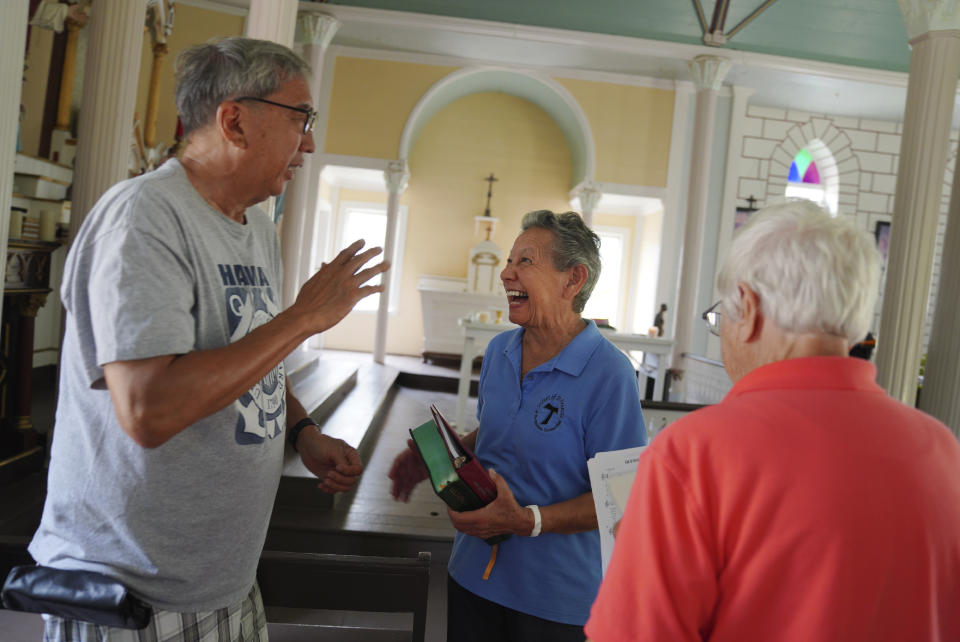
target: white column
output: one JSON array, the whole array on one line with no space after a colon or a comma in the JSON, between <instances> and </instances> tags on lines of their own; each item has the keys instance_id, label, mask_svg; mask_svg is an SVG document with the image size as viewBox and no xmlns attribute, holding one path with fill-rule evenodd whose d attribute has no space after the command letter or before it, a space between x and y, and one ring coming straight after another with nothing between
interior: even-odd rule
<instances>
[{"instance_id":1,"label":"white column","mask_svg":"<svg viewBox=\"0 0 960 642\"><path fill-rule=\"evenodd\" d=\"M382 275L382 281L385 290L380 294L373 354L375 362L383 364L385 360L386 342L390 293L390 276L394 268L392 264L395 254L397 239L397 223L399 215L399 202L400 196L405 189L409 179L409 173L405 161L391 161L388 165L388 169L383 172L388 192L387 217L387 222L383 252L383 260L391 262L391 269Z\"/></svg>"},{"instance_id":2,"label":"white column","mask_svg":"<svg viewBox=\"0 0 960 642\"><path fill-rule=\"evenodd\" d=\"M97 0L90 14L84 83L78 129L78 143L75 164L70 230L72 238L90 210L103 193L114 184L127 178L146 9L146 0Z\"/></svg>"},{"instance_id":3,"label":"white column","mask_svg":"<svg viewBox=\"0 0 960 642\"><path fill-rule=\"evenodd\" d=\"M245 33L247 37L273 41L288 47L293 47L298 7L298 0L251 0L249 13L246 22Z\"/></svg>"},{"instance_id":4,"label":"white column","mask_svg":"<svg viewBox=\"0 0 960 642\"><path fill-rule=\"evenodd\" d=\"M284 273L283 298L283 308L292 305L301 286L308 276L303 270L312 247L316 199L319 188L322 164L313 162L312 155L304 157L304 163L293 180L287 185L283 211L283 223L281 227L281 247ZM340 25L339 21L328 15L310 12L299 14L297 21L298 42L303 42L303 56L312 67L311 92L314 107L319 107L319 90L326 49Z\"/></svg>"},{"instance_id":5,"label":"white column","mask_svg":"<svg viewBox=\"0 0 960 642\"><path fill-rule=\"evenodd\" d=\"M941 265L941 277L926 361L923 390L919 400L919 408L945 422L960 438L960 354L960 325L957 321L960 316L960 280L947 276L960 274L960 161L955 170Z\"/></svg>"},{"instance_id":6,"label":"white column","mask_svg":"<svg viewBox=\"0 0 960 642\"><path fill-rule=\"evenodd\" d=\"M581 190L579 194L579 198L581 209L581 214L584 221L588 228L593 228L593 220L594 212L600 201L603 193L592 183L587 183Z\"/></svg>"},{"instance_id":7,"label":"white column","mask_svg":"<svg viewBox=\"0 0 960 642\"><path fill-rule=\"evenodd\" d=\"M6 250L8 239L16 144L19 124L21 91L23 76L27 23L28 16L28 2L0 2L0 86L7 89L0 93L0 246L4 251L4 264L6 260ZM0 282L0 294L4 285Z\"/></svg>"},{"instance_id":8,"label":"white column","mask_svg":"<svg viewBox=\"0 0 960 642\"><path fill-rule=\"evenodd\" d=\"M895 195L888 265L878 340L877 358L878 382L894 397L910 405L915 403L926 307L929 292L943 178L947 160L951 122L960 64L960 8L950 0L913 0L900 0L912 47L907 97Z\"/></svg>"},{"instance_id":9,"label":"white column","mask_svg":"<svg viewBox=\"0 0 960 642\"><path fill-rule=\"evenodd\" d=\"M676 310L682 246L683 227L686 216L686 195L689 179L686 160L688 151L690 99L695 89L691 81L679 80L674 83L674 106L671 130L666 196L663 203L660 257L654 302L657 310L661 304L666 303L669 310ZM675 334L675 314L668 314L664 335L671 340ZM642 323L652 322L652 317Z\"/></svg>"},{"instance_id":10,"label":"white column","mask_svg":"<svg viewBox=\"0 0 960 642\"><path fill-rule=\"evenodd\" d=\"M693 59L689 64L696 88L696 108L691 155L691 164L678 299L675 315L675 330L671 369L675 381L681 378L684 368L682 354L689 352L692 341L693 326L697 319L696 305L703 247L703 231L706 214L708 178L718 91L731 64L729 60L715 56L701 55Z\"/></svg>"},{"instance_id":11,"label":"white column","mask_svg":"<svg viewBox=\"0 0 960 642\"><path fill-rule=\"evenodd\" d=\"M754 93L754 89L742 86L734 86L731 112L721 213L721 220L717 243L716 259L713 274L717 275L726 257L732 240L738 193L740 172L740 161L747 108L750 96ZM721 359L720 338L707 334L707 357L717 360Z\"/></svg>"}]
</instances>

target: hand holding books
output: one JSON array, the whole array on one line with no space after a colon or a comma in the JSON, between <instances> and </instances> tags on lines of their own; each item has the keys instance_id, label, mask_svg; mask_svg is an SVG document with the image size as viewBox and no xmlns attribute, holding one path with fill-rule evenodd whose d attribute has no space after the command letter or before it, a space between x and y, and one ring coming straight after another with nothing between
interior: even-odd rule
<instances>
[{"instance_id":1,"label":"hand holding books","mask_svg":"<svg viewBox=\"0 0 960 642\"><path fill-rule=\"evenodd\" d=\"M421 456L436 494L458 513L480 509L497 499L498 485L484 469L472 451L464 445L456 433L435 406L430 406L434 419L410 430L414 446ZM411 475L411 464L402 456L397 458L390 476L394 481L394 496L403 495L404 488L398 481L398 477ZM493 544L507 538L509 533L487 538L488 543Z\"/></svg>"},{"instance_id":2,"label":"hand holding books","mask_svg":"<svg viewBox=\"0 0 960 642\"><path fill-rule=\"evenodd\" d=\"M448 509L451 521L457 530L466 534L481 538L491 544L507 538L511 532L520 535L529 535L533 526L532 512L518 503L504 478L491 469L489 475L496 485L497 497L481 509L467 512L458 512Z\"/></svg>"}]
</instances>

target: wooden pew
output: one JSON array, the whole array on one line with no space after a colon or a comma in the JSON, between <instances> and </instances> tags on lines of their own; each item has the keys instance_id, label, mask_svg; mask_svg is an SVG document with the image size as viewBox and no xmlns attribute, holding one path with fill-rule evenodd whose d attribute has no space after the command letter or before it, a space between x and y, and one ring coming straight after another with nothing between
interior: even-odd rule
<instances>
[{"instance_id":1,"label":"wooden pew","mask_svg":"<svg viewBox=\"0 0 960 642\"><path fill-rule=\"evenodd\" d=\"M416 558L365 556L265 551L261 556L257 576L265 608L277 607L301 609L356 611L387 613L413 613L412 641L422 642L425 636L427 605L429 585L430 553L423 552Z\"/></svg>"},{"instance_id":2,"label":"wooden pew","mask_svg":"<svg viewBox=\"0 0 960 642\"><path fill-rule=\"evenodd\" d=\"M265 607L337 611L358 611L384 613L413 613L412 641L423 642L425 635L431 554L427 552L420 553L418 558L345 555L265 551L261 556L257 575ZM19 536L0 536L0 583L13 566L32 564L33 560L27 551L30 538Z\"/></svg>"}]
</instances>

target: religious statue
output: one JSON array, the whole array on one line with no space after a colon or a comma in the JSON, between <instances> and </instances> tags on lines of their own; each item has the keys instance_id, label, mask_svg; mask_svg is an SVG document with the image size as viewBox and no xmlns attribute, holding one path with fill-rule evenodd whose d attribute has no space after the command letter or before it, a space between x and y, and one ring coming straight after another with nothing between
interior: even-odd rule
<instances>
[{"instance_id":1,"label":"religious statue","mask_svg":"<svg viewBox=\"0 0 960 642\"><path fill-rule=\"evenodd\" d=\"M665 321L665 317L667 309L666 303L662 303L659 310L655 316L654 325L657 329L657 336L661 338L664 334Z\"/></svg>"}]
</instances>

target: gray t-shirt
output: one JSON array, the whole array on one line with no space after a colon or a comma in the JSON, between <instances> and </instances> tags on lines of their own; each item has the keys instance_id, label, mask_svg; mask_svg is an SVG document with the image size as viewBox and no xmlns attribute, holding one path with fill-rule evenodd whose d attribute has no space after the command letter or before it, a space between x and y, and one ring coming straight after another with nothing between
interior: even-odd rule
<instances>
[{"instance_id":1,"label":"gray t-shirt","mask_svg":"<svg viewBox=\"0 0 960 642\"><path fill-rule=\"evenodd\" d=\"M28 550L39 563L59 568L96 570L117 578L156 608L181 611L207 611L243 600L254 579L282 469L286 407L283 362L234 403L186 428L161 446L150 450L137 445L119 426L104 379L104 363L224 347L272 319L279 311L282 270L278 239L271 221L257 208L247 210L245 225L227 218L202 200L175 159L153 172L115 185L98 202L83 225L68 256L61 294L68 316L62 355L60 387L46 501L40 526Z\"/></svg>"}]
</instances>

